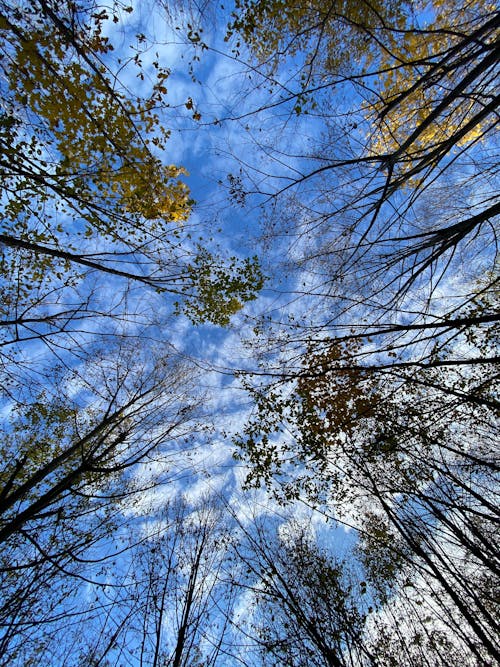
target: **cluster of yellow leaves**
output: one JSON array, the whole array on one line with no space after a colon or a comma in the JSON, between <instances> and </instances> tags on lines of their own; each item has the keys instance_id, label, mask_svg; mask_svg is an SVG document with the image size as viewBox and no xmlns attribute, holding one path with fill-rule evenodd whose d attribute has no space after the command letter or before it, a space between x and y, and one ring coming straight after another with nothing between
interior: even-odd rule
<instances>
[{"instance_id":1,"label":"cluster of yellow leaves","mask_svg":"<svg viewBox=\"0 0 500 667\"><path fill-rule=\"evenodd\" d=\"M189 215L190 207L189 188L177 177L188 174L184 169L171 165L166 166L161 164L159 160L152 159L143 165L140 172L124 164L113 176L111 190L122 200L127 211L139 214L148 220L152 220L160 218L166 221L182 222L186 220Z\"/></svg>"},{"instance_id":2,"label":"cluster of yellow leaves","mask_svg":"<svg viewBox=\"0 0 500 667\"><path fill-rule=\"evenodd\" d=\"M427 124L428 117L454 87L459 79L465 75L460 66L446 68L446 55L451 53L474 27L478 18L484 18L497 9L494 5L475 0L460 8L448 0L436 0L431 6L426 3L415 3L414 11L422 16L423 27L416 26L414 13L396 22L395 29L386 31L384 35L384 48L380 49L379 62L378 100L366 103L365 111L374 129L369 148L373 154L389 154L397 152L411 134L423 128L405 150L406 168L410 169L425 149L452 141L453 146L459 147L467 145L483 136L488 120L479 121L467 132L460 132L482 108L483 100L473 95L460 95L445 106L440 114ZM475 64L466 58L463 64L469 69ZM484 43L492 43L499 35L491 35ZM438 66L440 59L444 63Z\"/></svg>"},{"instance_id":3,"label":"cluster of yellow leaves","mask_svg":"<svg viewBox=\"0 0 500 667\"><path fill-rule=\"evenodd\" d=\"M128 213L159 223L184 221L189 216L191 204L188 187L178 178L186 173L182 168L165 164L150 150L164 151L169 134L161 125L154 109L166 91L164 83L169 71L157 67L157 81L149 98L134 98L125 90L120 90L119 83L108 71L98 54L107 54L113 49L108 39L100 33L102 16L98 15L88 27L88 35L66 35L56 23L41 19L19 25L2 15L0 22L0 65L9 84L15 114L27 119L26 134L33 133L38 143L35 153L42 158L40 166L67 189L72 186L81 202L95 201L108 213L106 225L98 217L87 219L88 229L123 237L126 227L118 221ZM114 214L119 230L109 221Z\"/></svg>"},{"instance_id":4,"label":"cluster of yellow leaves","mask_svg":"<svg viewBox=\"0 0 500 667\"><path fill-rule=\"evenodd\" d=\"M320 0L292 3L282 0L238 0L228 35L238 34L260 61L273 70L286 58L299 57L302 69L302 83L304 90L343 78L361 82L360 93L365 96L364 113L371 126L368 148L372 155L385 155L397 153L414 131L422 125L422 130L403 151L402 170L409 170L425 149L450 141L458 148L482 137L489 121L479 120L466 131L461 132L480 110L485 100L467 92L451 102L429 123L424 122L464 74L464 68L470 69L476 63L465 57L462 65L448 67L450 60L438 68L437 63L445 56L497 8L494 3L477 0L472 0L463 6L448 0L402 2L398 0L369 2L341 0L325 3ZM299 114L303 109L302 92L295 110ZM489 36L485 43L491 44L499 34Z\"/></svg>"}]
</instances>

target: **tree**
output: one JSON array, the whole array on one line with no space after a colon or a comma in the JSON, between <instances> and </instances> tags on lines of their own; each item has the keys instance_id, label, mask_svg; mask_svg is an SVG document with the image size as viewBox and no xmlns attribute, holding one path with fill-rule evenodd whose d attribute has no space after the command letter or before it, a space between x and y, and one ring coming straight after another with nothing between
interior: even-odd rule
<instances>
[{"instance_id":1,"label":"tree","mask_svg":"<svg viewBox=\"0 0 500 667\"><path fill-rule=\"evenodd\" d=\"M210 250L210 241L193 243L187 223L192 206L183 168L163 162L169 134L159 113L165 109L166 82L170 72L156 60L147 72L140 61L145 38L138 37L138 46L113 55L113 30L110 37L109 25L118 24L133 8L117 1L109 8L77 3L58 3L34 0L21 8L9 2L1 3L0 38L3 107L0 116L0 167L3 185L3 221L0 236L2 270L2 329L4 346L35 339L72 347L70 331L81 330L84 316L115 317L121 312L113 303L109 309L98 299L93 277L116 284L118 293L124 295L131 284L147 286L161 293L174 294L179 303L170 306L186 312L194 321L207 320L224 325L263 282L255 259L223 261ZM149 90L142 96L128 89L119 76L150 80Z\"/></svg>"},{"instance_id":2,"label":"tree","mask_svg":"<svg viewBox=\"0 0 500 667\"><path fill-rule=\"evenodd\" d=\"M119 545L123 522L127 523L128 506L142 493L168 481L171 467L175 465L198 428L195 420L197 408L193 370L182 366L164 347L161 365L146 371L150 361L138 359L137 350L122 351L110 349L108 358L96 358L93 367L88 365L80 378L63 376L49 394L49 382L39 400L14 411L10 425L4 429L1 473L0 538L2 545L2 629L3 655L11 661L32 652L32 642L41 649L47 636L65 615L79 617L78 594L83 586L106 587L107 579L100 567L124 549Z\"/></svg>"},{"instance_id":3,"label":"tree","mask_svg":"<svg viewBox=\"0 0 500 667\"><path fill-rule=\"evenodd\" d=\"M248 614L242 625L253 639L254 650L260 657L260 664L296 667L303 665L338 665L378 664L365 645L364 628L368 615L373 612L365 582L360 583L352 576L351 568L357 568L352 558L340 559L318 546L313 524L303 519L288 519L278 524L269 516L256 520L246 527L239 525L243 536L235 548L247 571L245 585L251 589L251 597L247 604Z\"/></svg>"},{"instance_id":4,"label":"tree","mask_svg":"<svg viewBox=\"0 0 500 667\"><path fill-rule=\"evenodd\" d=\"M497 659L491 590L498 585L494 506L496 466L493 459L494 419L498 411L498 284L495 219L499 215L493 133L497 125L495 79L498 62L498 14L479 1L459 10L444 1L427 6L327 4L299 8L286 2L241 2L229 29L246 41L257 60L252 63L273 90L259 114L277 107L298 127L307 113L311 127L307 151L271 142L264 147L269 169L259 164L251 184L252 168L246 158L238 195L258 193L273 210L264 221L268 247L275 239L291 284L289 313L273 311L258 324L257 353L262 352L259 372L244 375L256 407L243 435L236 440L251 468L249 484L268 483L283 501L304 497L318 504L335 503L336 514L354 525L367 548L367 564L390 534L383 563L393 571L396 591L418 571L418 585L429 595L434 636L439 636L439 619L447 626L441 643L426 641L430 664L447 664L445 645L461 647L472 664L494 664ZM423 629L425 616L412 601L411 612Z\"/></svg>"},{"instance_id":5,"label":"tree","mask_svg":"<svg viewBox=\"0 0 500 667\"><path fill-rule=\"evenodd\" d=\"M191 513L182 502L174 513L174 535L171 530L158 535L150 544L152 548L144 562L146 578L150 596L140 596L147 601L143 612L145 632L141 646L141 659L147 664L157 665L162 664L178 667L190 665L218 665L226 650L229 627L227 617L231 615L235 592L231 590L233 583L222 575L227 567L227 551L231 539L221 511L206 497ZM153 659L147 657L150 643L154 644ZM154 626L155 641L151 642L151 630Z\"/></svg>"},{"instance_id":6,"label":"tree","mask_svg":"<svg viewBox=\"0 0 500 667\"><path fill-rule=\"evenodd\" d=\"M126 25L133 8L119 1L105 7L94 3L33 0L23 5L6 1L0 3L0 57L2 105L0 112L0 172L2 176L2 227L0 231L0 309L3 433L0 481L0 541L2 545L2 644L4 659L22 661L36 641L41 651L48 634L36 628L52 628L65 616L77 618L78 583L102 585L98 565L118 549L115 541L126 516L126 506L141 490L157 483L145 469L159 467L165 481L176 450L181 453L200 426L194 422L200 397L193 384L197 373L179 360L168 343L158 337L158 326L169 327L172 315L183 313L196 323L207 321L224 326L263 283L257 260L220 257L215 242L198 230L196 242L188 219L193 205L185 180L186 170L165 161L169 132L165 124L168 69L157 59L148 67L141 62L147 39Z\"/></svg>"},{"instance_id":7,"label":"tree","mask_svg":"<svg viewBox=\"0 0 500 667\"><path fill-rule=\"evenodd\" d=\"M494 638L496 613L492 595L498 576L495 497L496 492L495 433L494 424L496 412L493 380L482 366L467 372L445 365L430 369L417 380L391 372L375 374L357 362L354 349L340 350L334 345L328 351L309 354L309 366L286 396L275 390L257 397L259 410L239 441L252 465L249 482L275 484L279 498L286 501L303 496L316 503L334 503L337 517L348 521L358 529L368 575L373 574L372 586L379 587L381 567L397 581L428 589L433 599L433 613L428 612L429 618L447 619L451 644L458 642L481 664L497 658ZM385 591L387 577L383 577L382 599L388 600ZM464 400L464 395L477 397L477 402ZM418 586L414 582L414 573L421 575Z\"/></svg>"},{"instance_id":8,"label":"tree","mask_svg":"<svg viewBox=\"0 0 500 667\"><path fill-rule=\"evenodd\" d=\"M470 292L455 300L451 313L443 313L432 298L437 286L450 276L460 263L459 253L482 253L476 278L489 266L493 271L488 289L495 289L493 254L487 251L496 234L490 223L499 213L490 138L496 123L493 83L498 56L496 48L498 17L480 2L470 3L462 13L441 2L419 14L418 7L391 4L382 9L375 5L334 3L298 9L286 2L241 2L232 27L257 55L262 47L267 55L260 67L267 76L270 58L278 92L268 103L299 114L310 111L322 134L314 137L315 147L306 155L289 154L272 145L266 152L271 163L267 180L261 163L258 167L261 193L272 199L292 193L276 211L285 221L277 228L303 249L299 264L313 282L310 292L331 299L330 327L358 325L358 301L350 299L351 291L360 290L372 311L371 323L401 324L403 314L407 325L441 323L470 302ZM412 287L421 291L422 309L411 313L399 310ZM295 71L292 80L281 85L277 65L284 67L293 59ZM272 177L278 167L288 162L292 165ZM375 289L367 291L367 280ZM350 49L341 48L348 40Z\"/></svg>"},{"instance_id":9,"label":"tree","mask_svg":"<svg viewBox=\"0 0 500 667\"><path fill-rule=\"evenodd\" d=\"M202 409L199 375L163 339L172 314L223 325L264 283L257 259L220 258L214 241L192 228L190 196L182 168L163 161L168 145L167 69L157 57L149 67L141 62L148 40L127 22L128 6L32 0L22 5L0 2L1 90L5 101L0 117L0 169L3 177L2 280L2 366L6 421L0 475L1 623L3 663L122 664L251 664L256 654L263 664L390 665L493 665L500 659L495 642L498 579L494 420L498 412L498 280L495 262L497 190L493 135L497 119L498 14L477 0L458 11L449 3L291 3L273 0L238 1L228 24L228 38L246 42L251 58L248 74L264 82L258 111L241 107L231 118L268 130L258 119L280 112L278 133L260 140L258 157L246 154L238 176L229 175L230 196L241 205L257 194L266 210L264 229L278 306L252 322L258 371L239 373L254 400L254 411L238 441L241 457L252 465L248 484L268 483L282 503L303 499L352 527L357 549L345 559L318 547L308 533L281 526L278 535L266 523L226 527L213 507L191 514L185 505L166 508L161 524L140 515L149 493L170 480L169 468L209 417ZM197 26L191 25L186 41L206 51ZM233 57L240 59L245 47L234 42Z\"/></svg>"},{"instance_id":10,"label":"tree","mask_svg":"<svg viewBox=\"0 0 500 667\"><path fill-rule=\"evenodd\" d=\"M119 559L103 563L103 582L92 586L80 614L69 627L54 626L38 659L48 659L61 664L86 666L130 664L168 666L231 664L227 659L232 649L229 640L230 618L235 597L235 582L225 576L229 566L228 551L231 540L226 519L210 498L205 498L190 507L181 497L163 505L154 515L129 517L127 541L128 546Z\"/></svg>"}]
</instances>

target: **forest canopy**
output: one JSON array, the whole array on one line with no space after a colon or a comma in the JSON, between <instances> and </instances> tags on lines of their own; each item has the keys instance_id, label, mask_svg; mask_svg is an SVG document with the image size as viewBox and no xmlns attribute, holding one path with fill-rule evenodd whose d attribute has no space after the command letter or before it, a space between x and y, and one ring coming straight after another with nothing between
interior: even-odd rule
<instances>
[{"instance_id":1,"label":"forest canopy","mask_svg":"<svg viewBox=\"0 0 500 667\"><path fill-rule=\"evenodd\" d=\"M145 3L33 0L21 3L0 1L0 169L2 180L0 247L0 354L2 429L0 472L0 664L298 667L498 666L498 390L499 294L497 229L500 210L497 149L500 11L488 1L378 2L238 0L233 4L155 1Z\"/></svg>"}]
</instances>

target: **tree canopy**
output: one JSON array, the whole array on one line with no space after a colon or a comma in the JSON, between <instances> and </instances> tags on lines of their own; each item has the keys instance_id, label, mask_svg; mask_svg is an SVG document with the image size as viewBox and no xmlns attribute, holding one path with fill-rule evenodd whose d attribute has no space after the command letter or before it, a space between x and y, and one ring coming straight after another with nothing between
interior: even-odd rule
<instances>
[{"instance_id":1,"label":"tree canopy","mask_svg":"<svg viewBox=\"0 0 500 667\"><path fill-rule=\"evenodd\" d=\"M487 1L377 2L237 0L229 8L213 2L150 3L32 0L22 3L0 0L0 160L2 221L0 225L0 355L2 431L0 470L0 664L111 665L350 667L497 665L498 564L498 164L497 145L500 12Z\"/></svg>"}]
</instances>

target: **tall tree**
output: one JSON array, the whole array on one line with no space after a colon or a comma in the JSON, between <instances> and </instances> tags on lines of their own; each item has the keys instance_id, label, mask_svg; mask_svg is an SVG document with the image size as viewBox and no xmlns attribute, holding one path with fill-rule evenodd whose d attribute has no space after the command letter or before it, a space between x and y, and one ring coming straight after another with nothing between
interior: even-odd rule
<instances>
[{"instance_id":1,"label":"tall tree","mask_svg":"<svg viewBox=\"0 0 500 667\"><path fill-rule=\"evenodd\" d=\"M192 243L187 223L192 206L184 168L166 163L169 132L159 114L165 112L169 69L157 60L147 70L140 59L145 37L129 34L139 45L123 49L112 43L120 34L117 27L133 9L120 1L110 7L34 0L21 8L15 3L3 2L0 7L0 43L3 105L0 115L0 164L3 192L3 219L0 239L2 270L2 343L7 345L35 338L68 345L68 330L81 328L84 315L119 315L115 302L106 307L95 291L95 278L117 286L115 291L124 295L129 285L148 286L159 292L175 294L179 303L169 307L185 310L195 321L208 320L224 324L262 282L255 260L225 262L210 251L209 240ZM125 80L151 81L143 96L127 88Z\"/></svg>"},{"instance_id":2,"label":"tall tree","mask_svg":"<svg viewBox=\"0 0 500 667\"><path fill-rule=\"evenodd\" d=\"M232 566L228 557L231 539L226 518L210 499L204 498L190 506L181 497L161 506L154 515L144 517L129 510L128 548L115 561L102 562L103 582L89 585L90 594L81 606L81 612L66 630L56 623L46 635L46 644L38 654L42 660L50 657L59 664L86 666L131 664L156 666L213 665L231 664L231 655L237 651L230 644L231 617L235 600L236 582L226 574ZM37 655L31 646L31 655Z\"/></svg>"},{"instance_id":3,"label":"tall tree","mask_svg":"<svg viewBox=\"0 0 500 667\"><path fill-rule=\"evenodd\" d=\"M119 539L131 504L149 489L166 482L197 429L193 370L181 365L163 349L162 365L146 371L135 350L126 357L115 349L106 358L96 359L94 367L88 365L80 378L63 376L51 391L49 381L38 401L16 410L3 434L0 503L0 540L2 544L1 600L3 656L26 655L32 647L27 636L43 647L42 637L59 623L65 614L78 614L78 592L87 585L106 586L107 579L100 566L122 550ZM131 473L141 466L142 470L139 480Z\"/></svg>"},{"instance_id":4,"label":"tall tree","mask_svg":"<svg viewBox=\"0 0 500 667\"><path fill-rule=\"evenodd\" d=\"M338 515L350 518L372 549L389 534L393 536L390 562L398 586L412 570L422 573L420 584L434 600L434 621L445 618L451 644L463 647L472 664L495 664L497 657L491 589L498 585L495 528L498 516L492 499L497 495L494 420L498 412L498 283L495 224L499 211L494 132L496 126L499 14L480 1L459 9L443 1L429 5L317 3L302 8L285 2L240 2L230 29L251 47L255 72L262 72L274 94L258 113L280 107L298 127L307 112L312 129L307 151L270 143L265 150L270 168L258 164L259 193L275 205L263 233L286 257L291 304L288 315L271 311L258 327L261 368L247 383L257 406L244 435L237 440L251 464L250 482L274 484L284 501L305 495L316 503L334 502ZM255 181L246 159L238 185L238 197L255 192Z\"/></svg>"},{"instance_id":5,"label":"tall tree","mask_svg":"<svg viewBox=\"0 0 500 667\"><path fill-rule=\"evenodd\" d=\"M73 582L86 582L88 562L107 558L116 547L110 535L124 520L125 498L132 502L140 489L153 483L143 466L160 467L166 477L173 453L200 426L193 423L200 397L193 383L197 373L179 360L166 340L159 341L158 326L170 327L172 315L183 312L194 322L208 321L223 326L263 282L255 259L219 258L213 242L200 231L195 243L189 221L192 204L183 169L166 161L169 131L165 124L168 67L157 59L148 67L140 59L148 47L143 36L126 25L133 8L119 1L106 6L84 1L56 3L51 0L31 0L26 3L0 2L0 171L2 178L0 249L0 367L4 421L0 481L0 541L2 545L2 653L16 660L40 634L34 628L53 627L72 607ZM133 476L139 468L142 472L143 487Z\"/></svg>"},{"instance_id":6,"label":"tall tree","mask_svg":"<svg viewBox=\"0 0 500 667\"><path fill-rule=\"evenodd\" d=\"M364 643L364 626L369 610L366 582L361 587L350 575L349 568L355 565L336 558L316 545L313 528L307 522L296 520L282 524L278 529L268 520L257 520L247 528L243 528L244 536L237 548L239 557L246 566L253 591L252 602L247 605L252 610L243 624L253 636L262 665L289 665L293 667L309 665L335 667L362 664L377 664Z\"/></svg>"}]
</instances>

